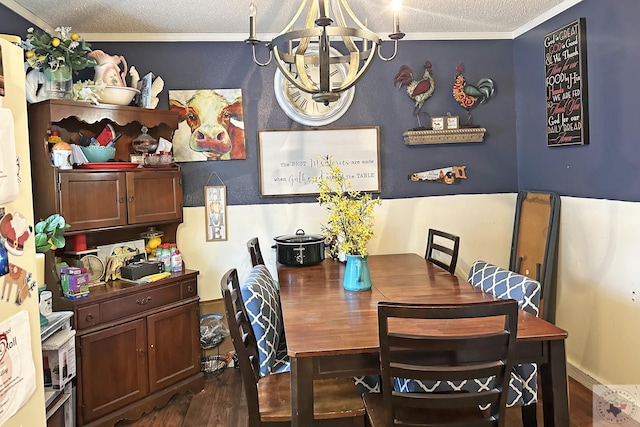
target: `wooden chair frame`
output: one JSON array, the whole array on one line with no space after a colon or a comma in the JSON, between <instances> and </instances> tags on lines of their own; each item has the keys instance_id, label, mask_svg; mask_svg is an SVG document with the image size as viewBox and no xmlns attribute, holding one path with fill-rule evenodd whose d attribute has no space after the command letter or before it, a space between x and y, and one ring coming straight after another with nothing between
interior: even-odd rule
<instances>
[{"instance_id":1,"label":"wooden chair frame","mask_svg":"<svg viewBox=\"0 0 640 427\"><path fill-rule=\"evenodd\" d=\"M247 248L249 252L251 259L253 267L260 264L264 265L265 263L261 251L258 238L253 236L247 243Z\"/></svg>"},{"instance_id":2,"label":"wooden chair frame","mask_svg":"<svg viewBox=\"0 0 640 427\"><path fill-rule=\"evenodd\" d=\"M427 246L424 258L430 261L451 273L454 275L457 264L459 248L460 237L446 232L434 229L429 229L428 232ZM448 263L434 257L436 251L446 254L450 257L450 262ZM438 243L435 241L436 237L449 240L452 243L451 248Z\"/></svg>"},{"instance_id":3,"label":"wooden chair frame","mask_svg":"<svg viewBox=\"0 0 640 427\"><path fill-rule=\"evenodd\" d=\"M447 305L379 302L378 309L381 369L383 396L364 395L367 414L372 427L402 425L457 426L504 426L507 395L517 332L518 306L516 300L505 300L496 302ZM429 382L449 380L458 381L494 377L494 381L478 393L461 391L404 393L394 390L394 378L407 378ZM415 325L419 319L458 319L471 318L479 320L458 330L455 334L443 334L438 330L432 332L422 327L405 325ZM496 323L498 318L504 318L503 327ZM393 325L402 324L400 331ZM479 406L487 409L480 411Z\"/></svg>"}]
</instances>

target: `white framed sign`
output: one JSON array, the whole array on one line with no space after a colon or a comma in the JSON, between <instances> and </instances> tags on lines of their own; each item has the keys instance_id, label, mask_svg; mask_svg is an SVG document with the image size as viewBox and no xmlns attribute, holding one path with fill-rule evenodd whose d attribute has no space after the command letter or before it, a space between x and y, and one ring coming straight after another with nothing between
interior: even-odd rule
<instances>
[{"instance_id":1,"label":"white framed sign","mask_svg":"<svg viewBox=\"0 0 640 427\"><path fill-rule=\"evenodd\" d=\"M355 190L367 192L381 192L379 136L379 126L367 127L295 130L259 130L258 135L260 186L261 196L285 196L318 194L318 185L311 180L321 174L322 157L330 156L338 164Z\"/></svg>"}]
</instances>

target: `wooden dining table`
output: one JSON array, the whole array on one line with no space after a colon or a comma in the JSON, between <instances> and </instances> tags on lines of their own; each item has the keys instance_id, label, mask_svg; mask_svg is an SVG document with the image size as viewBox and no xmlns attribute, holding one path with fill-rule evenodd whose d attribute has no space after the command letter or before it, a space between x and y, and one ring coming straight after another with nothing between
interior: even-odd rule
<instances>
[{"instance_id":1,"label":"wooden dining table","mask_svg":"<svg viewBox=\"0 0 640 427\"><path fill-rule=\"evenodd\" d=\"M496 300L493 296L460 279L416 254L369 255L368 262L373 287L369 291L353 292L344 290L342 283L345 266L342 262L327 259L316 265L303 267L278 265L278 277L288 352L291 362L292 427L313 427L313 380L320 378L360 376L380 373L377 305L379 301L439 303L458 303ZM565 349L566 331L520 309L519 314L515 363L538 363L545 426L569 426L568 392Z\"/></svg>"}]
</instances>

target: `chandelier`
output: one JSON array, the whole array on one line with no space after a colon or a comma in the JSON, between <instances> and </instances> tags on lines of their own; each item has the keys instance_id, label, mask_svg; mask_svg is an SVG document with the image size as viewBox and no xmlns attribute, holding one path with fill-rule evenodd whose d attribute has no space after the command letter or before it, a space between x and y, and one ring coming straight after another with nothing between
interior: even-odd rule
<instances>
[{"instance_id":1,"label":"chandelier","mask_svg":"<svg viewBox=\"0 0 640 427\"><path fill-rule=\"evenodd\" d=\"M390 57L384 57L380 51L382 42L379 37L357 18L345 0L303 0L298 10L288 25L266 45L270 55L266 62L260 62L256 57L256 46L262 42L256 37L255 22L257 11L255 0L250 2L250 34L244 42L252 46L254 62L260 66L268 66L274 58L278 67L287 80L301 90L312 94L312 99L326 105L339 99L340 93L352 87L364 74L370 65L376 54L384 61L390 61L396 56L398 41L406 35L399 30L399 0L393 0L393 33L388 36L394 43L394 51ZM346 78L333 87L331 81L331 65L341 64L347 67ZM317 76L311 77L305 70L310 66L318 69ZM296 28L296 24L302 23L301 18L305 9L308 9L303 28Z\"/></svg>"}]
</instances>

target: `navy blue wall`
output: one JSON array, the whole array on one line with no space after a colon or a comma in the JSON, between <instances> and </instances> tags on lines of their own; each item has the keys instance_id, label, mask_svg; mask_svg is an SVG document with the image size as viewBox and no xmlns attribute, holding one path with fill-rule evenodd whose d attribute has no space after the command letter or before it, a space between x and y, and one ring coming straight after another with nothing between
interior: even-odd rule
<instances>
[{"instance_id":1,"label":"navy blue wall","mask_svg":"<svg viewBox=\"0 0 640 427\"><path fill-rule=\"evenodd\" d=\"M20 36L24 38L26 34L26 30L34 25L28 21L13 12L4 5L0 4L0 33L4 34L15 35Z\"/></svg>"},{"instance_id":2,"label":"navy blue wall","mask_svg":"<svg viewBox=\"0 0 640 427\"><path fill-rule=\"evenodd\" d=\"M382 198L397 198L455 194L517 192L516 143L513 68L513 40L490 41L401 41L397 58L390 62L374 61L370 70L356 86L355 98L348 112L329 127L380 126ZM151 71L163 78L166 89L161 93L159 108L168 108L168 89L198 89L243 88L245 116L245 130L248 152L247 160L183 163L186 207L203 205L203 187L214 169L228 187L228 204L291 203L314 201L314 197L262 198L259 193L257 139L257 129L304 128L284 115L276 101L273 90L274 65L263 69L253 64L250 49L242 42L191 43L177 42L173 43L92 43L93 48L124 56L130 65L135 65L141 75ZM397 90L393 84L393 78L402 64L410 65L420 77L426 60L432 61L436 87L435 95L425 103L424 110L434 115L444 115L449 112L466 120L466 112L453 99L451 91L458 62L465 62L465 75L471 84L483 77L494 78L497 90L494 98L473 110L474 123L488 129L483 143L405 146L401 133L418 125L412 114L413 105L404 88ZM466 165L468 178L456 186L407 181L409 173L453 165ZM3 12L0 16L0 32L5 31L5 23L12 20ZM16 29L12 26L14 33L24 36L27 27Z\"/></svg>"},{"instance_id":3,"label":"navy blue wall","mask_svg":"<svg viewBox=\"0 0 640 427\"><path fill-rule=\"evenodd\" d=\"M516 92L518 176L520 189L558 191L561 195L634 201L640 201L640 146L637 117L640 100L640 87L637 76L640 69L640 26L638 20L640 16L640 3L636 0L621 0L611 1L585 0L579 4L515 40L514 49ZM546 34L580 17L586 17L587 38L590 144L585 146L546 147L546 131L543 39Z\"/></svg>"}]
</instances>

